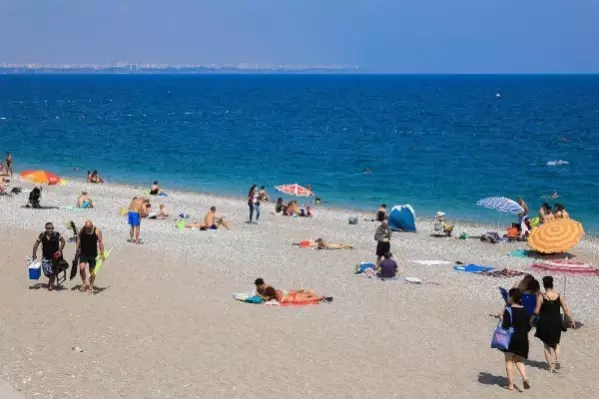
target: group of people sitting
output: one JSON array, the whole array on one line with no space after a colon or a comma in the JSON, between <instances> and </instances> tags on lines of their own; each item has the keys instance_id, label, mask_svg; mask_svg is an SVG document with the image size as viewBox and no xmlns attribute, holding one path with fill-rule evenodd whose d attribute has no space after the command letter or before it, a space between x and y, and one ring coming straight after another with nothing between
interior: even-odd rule
<instances>
[{"instance_id":1,"label":"group of people sitting","mask_svg":"<svg viewBox=\"0 0 599 399\"><path fill-rule=\"evenodd\" d=\"M552 221L558 219L569 219L570 217L563 204L555 203L553 210L548 203L544 202L541 207L538 214L540 223L544 223Z\"/></svg>"},{"instance_id":2,"label":"group of people sitting","mask_svg":"<svg viewBox=\"0 0 599 399\"><path fill-rule=\"evenodd\" d=\"M278 198L275 204L275 214L280 214L285 216L308 217L312 217L313 215L311 207L308 205L305 206L305 208L300 208L295 200L290 201L287 205L285 205L282 198Z\"/></svg>"},{"instance_id":3,"label":"group of people sitting","mask_svg":"<svg viewBox=\"0 0 599 399\"><path fill-rule=\"evenodd\" d=\"M302 289L288 290L276 289L270 285L266 284L262 278L257 278L254 283L256 287L256 293L265 301L270 301L275 300L281 304L292 304L313 303L317 303L322 301L331 302L333 301L333 297L321 295L310 289Z\"/></svg>"}]
</instances>

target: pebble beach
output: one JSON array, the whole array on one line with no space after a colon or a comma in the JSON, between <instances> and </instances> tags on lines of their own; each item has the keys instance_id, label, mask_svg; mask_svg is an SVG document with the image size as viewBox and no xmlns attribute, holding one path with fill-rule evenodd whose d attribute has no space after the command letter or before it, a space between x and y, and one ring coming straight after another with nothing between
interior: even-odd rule
<instances>
[{"instance_id":1,"label":"pebble beach","mask_svg":"<svg viewBox=\"0 0 599 399\"><path fill-rule=\"evenodd\" d=\"M164 203L172 216L167 220L143 220L141 229L144 245L128 244L128 227L118 208L127 207L133 196L143 195L147 188L110 184L96 185L71 181L65 186L43 187L42 205L53 209L24 209L31 183L21 182L23 194L0 198L0 268L5 284L0 293L0 378L27 398L372 398L421 398L512 397L515 393L506 391L503 356L488 345L497 321L487 315L503 308L497 287L510 287L521 278L498 278L455 272L456 261L531 272L537 279L545 275L531 270L532 259L508 256L511 251L526 247L526 243L485 244L477 240L432 237L432 219L418 219L418 233L393 233L391 248L402 277L418 277L424 284L409 284L403 280L383 282L354 274L356 263L375 260L374 222L364 221L374 216L350 210L315 207L313 218L290 218L274 215L272 204L264 203L259 224L247 224L247 206L244 199L174 191L166 197L151 197L153 209ZM541 342L532 337L528 368L532 388L527 397L594 398L599 387L594 371L599 348L594 339L599 331L599 277L567 277L566 297L575 319L584 325L562 335L564 368L556 375L546 373ZM97 294L78 293L79 277L65 283L64 289L49 292L28 279L25 261L46 221L52 221L60 233L70 238L66 223L71 220L80 226L89 219L104 233L105 247L113 251L96 280ZM309 288L334 297L333 303L306 307L276 307L246 304L231 299L234 292L251 292L257 276L278 288ZM200 221L212 205L232 224L231 230L206 231L178 230L174 218L180 213L190 214L189 221ZM322 251L292 246L297 241L320 238L354 245L354 250ZM599 240L586 236L571 253L590 264L599 265ZM456 231L478 236L497 227L452 220ZM92 210L74 209L79 192L86 190L97 205ZM65 257L71 261L76 246L70 242L65 249ZM437 265L419 265L421 260L441 260L449 263ZM564 290L564 277L556 276L559 291ZM358 225L347 224L350 216L358 216Z\"/></svg>"}]
</instances>

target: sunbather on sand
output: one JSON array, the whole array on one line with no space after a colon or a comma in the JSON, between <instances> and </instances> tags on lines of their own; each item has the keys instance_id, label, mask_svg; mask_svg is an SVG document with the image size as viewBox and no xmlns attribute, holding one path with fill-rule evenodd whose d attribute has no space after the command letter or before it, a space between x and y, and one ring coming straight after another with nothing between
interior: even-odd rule
<instances>
[{"instance_id":1,"label":"sunbather on sand","mask_svg":"<svg viewBox=\"0 0 599 399\"><path fill-rule=\"evenodd\" d=\"M324 301L330 302L334 298L320 295L315 292L316 291L302 289L286 291L267 286L261 295L265 301L273 300L273 299L282 304L285 303L300 303Z\"/></svg>"},{"instance_id":2,"label":"sunbather on sand","mask_svg":"<svg viewBox=\"0 0 599 399\"><path fill-rule=\"evenodd\" d=\"M184 225L187 228L198 228L201 230L217 230L222 226L229 230L230 228L230 223L224 220L224 218L220 218L216 216L216 207L212 206L210 210L206 215L203 223L192 223Z\"/></svg>"},{"instance_id":3,"label":"sunbather on sand","mask_svg":"<svg viewBox=\"0 0 599 399\"><path fill-rule=\"evenodd\" d=\"M331 249L329 250L338 249L353 249L353 246L348 244L342 243L330 243L321 238L314 240L307 240L293 245L298 245L301 247L310 247L320 249Z\"/></svg>"},{"instance_id":4,"label":"sunbather on sand","mask_svg":"<svg viewBox=\"0 0 599 399\"><path fill-rule=\"evenodd\" d=\"M157 216L158 219L165 219L169 217L169 215L168 210L164 204L160 204L159 209Z\"/></svg>"},{"instance_id":5,"label":"sunbather on sand","mask_svg":"<svg viewBox=\"0 0 599 399\"><path fill-rule=\"evenodd\" d=\"M77 208L81 208L85 209L89 208L93 208L94 206L93 202L86 191L83 191L78 198L76 205Z\"/></svg>"}]
</instances>

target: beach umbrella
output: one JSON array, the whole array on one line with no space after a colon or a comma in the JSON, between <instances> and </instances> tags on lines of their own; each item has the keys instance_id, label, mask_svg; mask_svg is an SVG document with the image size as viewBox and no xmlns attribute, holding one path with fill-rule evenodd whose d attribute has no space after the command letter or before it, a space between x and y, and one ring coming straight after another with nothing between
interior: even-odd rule
<instances>
[{"instance_id":1,"label":"beach umbrella","mask_svg":"<svg viewBox=\"0 0 599 399\"><path fill-rule=\"evenodd\" d=\"M489 197L477 201L477 205L490 209L505 213L518 214L523 213L524 209L515 201L509 198L505 197Z\"/></svg>"},{"instance_id":2,"label":"beach umbrella","mask_svg":"<svg viewBox=\"0 0 599 399\"><path fill-rule=\"evenodd\" d=\"M559 219L542 224L533 230L528 239L528 243L532 250L542 253L560 253L565 252L577 245L584 234L583 226L579 222L569 219Z\"/></svg>"},{"instance_id":3,"label":"beach umbrella","mask_svg":"<svg viewBox=\"0 0 599 399\"><path fill-rule=\"evenodd\" d=\"M59 176L53 173L43 170L28 170L20 173L21 178L28 180L36 184L44 184L53 185L57 184L62 180Z\"/></svg>"},{"instance_id":4,"label":"beach umbrella","mask_svg":"<svg viewBox=\"0 0 599 399\"><path fill-rule=\"evenodd\" d=\"M287 184L274 187L276 190L285 194L294 196L307 197L314 195L312 191L304 187L297 184Z\"/></svg>"}]
</instances>

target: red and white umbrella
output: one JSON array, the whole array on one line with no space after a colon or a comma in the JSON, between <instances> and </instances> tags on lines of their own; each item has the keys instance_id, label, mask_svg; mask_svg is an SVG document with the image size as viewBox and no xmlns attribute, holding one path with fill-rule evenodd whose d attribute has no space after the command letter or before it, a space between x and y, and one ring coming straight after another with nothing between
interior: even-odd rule
<instances>
[{"instance_id":1,"label":"red and white umbrella","mask_svg":"<svg viewBox=\"0 0 599 399\"><path fill-rule=\"evenodd\" d=\"M275 189L278 191L288 195L303 197L309 197L314 195L312 191L300 185L296 184L287 184L285 185L276 186Z\"/></svg>"}]
</instances>

